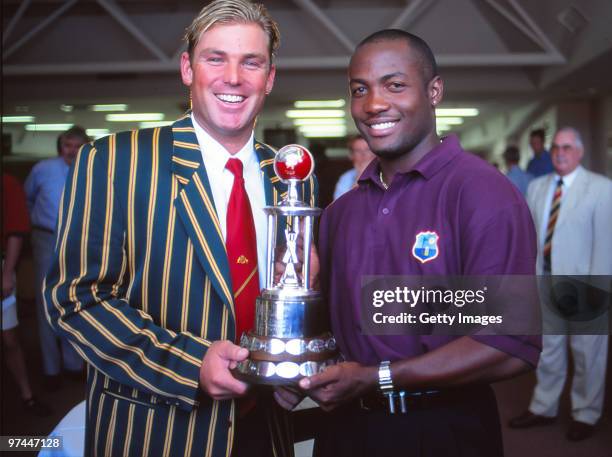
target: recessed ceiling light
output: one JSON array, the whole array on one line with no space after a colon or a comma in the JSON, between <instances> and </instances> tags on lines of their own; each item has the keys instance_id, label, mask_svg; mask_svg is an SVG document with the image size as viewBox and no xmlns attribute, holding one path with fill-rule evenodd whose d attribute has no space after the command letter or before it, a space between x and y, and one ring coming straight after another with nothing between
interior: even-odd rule
<instances>
[{"instance_id":1,"label":"recessed ceiling light","mask_svg":"<svg viewBox=\"0 0 612 457\"><path fill-rule=\"evenodd\" d=\"M342 118L346 116L344 110L288 110L285 115L289 118Z\"/></svg>"},{"instance_id":2,"label":"recessed ceiling light","mask_svg":"<svg viewBox=\"0 0 612 457\"><path fill-rule=\"evenodd\" d=\"M140 128L149 128L162 127L167 126L173 124L173 121L158 121L156 122L141 122L139 125Z\"/></svg>"},{"instance_id":3,"label":"recessed ceiling light","mask_svg":"<svg viewBox=\"0 0 612 457\"><path fill-rule=\"evenodd\" d=\"M456 116L471 117L479 115L479 110L475 108L436 108L435 112L437 117L448 116Z\"/></svg>"},{"instance_id":4,"label":"recessed ceiling light","mask_svg":"<svg viewBox=\"0 0 612 457\"><path fill-rule=\"evenodd\" d=\"M67 130L75 124L69 123L56 123L54 124L50 123L48 124L28 124L25 126L25 130L34 132L53 131L63 131Z\"/></svg>"},{"instance_id":5,"label":"recessed ceiling light","mask_svg":"<svg viewBox=\"0 0 612 457\"><path fill-rule=\"evenodd\" d=\"M307 118L305 119L300 118L296 119L293 119L293 125L297 126L316 125L345 125L347 121L343 118Z\"/></svg>"},{"instance_id":6,"label":"recessed ceiling light","mask_svg":"<svg viewBox=\"0 0 612 457\"><path fill-rule=\"evenodd\" d=\"M74 109L74 105L65 104L61 104L63 105L60 105L60 110L64 112L72 112Z\"/></svg>"},{"instance_id":7,"label":"recessed ceiling light","mask_svg":"<svg viewBox=\"0 0 612 457\"><path fill-rule=\"evenodd\" d=\"M86 129L86 131L87 135L97 139L110 134L110 130L102 128L99 129L93 128L89 129Z\"/></svg>"},{"instance_id":8,"label":"recessed ceiling light","mask_svg":"<svg viewBox=\"0 0 612 457\"><path fill-rule=\"evenodd\" d=\"M342 138L346 136L346 132L306 132L302 134L305 138Z\"/></svg>"},{"instance_id":9,"label":"recessed ceiling light","mask_svg":"<svg viewBox=\"0 0 612 457\"><path fill-rule=\"evenodd\" d=\"M346 126L338 125L312 125L308 126L303 126L299 127L299 131L303 133L312 132L342 132L346 133Z\"/></svg>"},{"instance_id":10,"label":"recessed ceiling light","mask_svg":"<svg viewBox=\"0 0 612 457\"><path fill-rule=\"evenodd\" d=\"M460 125L464 122L463 118L459 117L436 117L436 121L438 125Z\"/></svg>"},{"instance_id":11,"label":"recessed ceiling light","mask_svg":"<svg viewBox=\"0 0 612 457\"><path fill-rule=\"evenodd\" d=\"M34 122L35 120L35 116L2 116L2 123L27 123Z\"/></svg>"},{"instance_id":12,"label":"recessed ceiling light","mask_svg":"<svg viewBox=\"0 0 612 457\"><path fill-rule=\"evenodd\" d=\"M297 108L341 108L345 106L346 102L344 99L338 99L336 100L299 100L294 102L294 107Z\"/></svg>"},{"instance_id":13,"label":"recessed ceiling light","mask_svg":"<svg viewBox=\"0 0 612 457\"><path fill-rule=\"evenodd\" d=\"M133 122L156 121L163 121L166 116L162 113L127 113L123 114L107 114L105 117L107 121L112 122Z\"/></svg>"},{"instance_id":14,"label":"recessed ceiling light","mask_svg":"<svg viewBox=\"0 0 612 457\"><path fill-rule=\"evenodd\" d=\"M127 111L129 105L125 104L96 104L94 105L90 105L90 110L96 112L102 112L123 111Z\"/></svg>"}]
</instances>

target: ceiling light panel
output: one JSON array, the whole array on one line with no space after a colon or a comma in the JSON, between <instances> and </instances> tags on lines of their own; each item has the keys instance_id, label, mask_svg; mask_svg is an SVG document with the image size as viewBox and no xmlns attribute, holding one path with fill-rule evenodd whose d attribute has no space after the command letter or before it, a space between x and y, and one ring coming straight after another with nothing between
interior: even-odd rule
<instances>
[{"instance_id":1,"label":"ceiling light panel","mask_svg":"<svg viewBox=\"0 0 612 457\"><path fill-rule=\"evenodd\" d=\"M105 117L106 120L110 122L134 122L157 121L163 121L165 117L164 113L126 113L122 114L107 114Z\"/></svg>"},{"instance_id":2,"label":"ceiling light panel","mask_svg":"<svg viewBox=\"0 0 612 457\"><path fill-rule=\"evenodd\" d=\"M294 102L294 107L297 108L342 108L346 105L346 101L343 99L338 99L336 100L299 100Z\"/></svg>"},{"instance_id":3,"label":"ceiling light panel","mask_svg":"<svg viewBox=\"0 0 612 457\"><path fill-rule=\"evenodd\" d=\"M51 131L63 131L67 130L75 124L69 123L50 123L48 124L28 124L24 127L26 131L36 132Z\"/></svg>"},{"instance_id":4,"label":"ceiling light panel","mask_svg":"<svg viewBox=\"0 0 612 457\"><path fill-rule=\"evenodd\" d=\"M90 110L96 112L108 112L123 111L127 111L129 106L126 104L96 104L94 105L90 105Z\"/></svg>"},{"instance_id":5,"label":"ceiling light panel","mask_svg":"<svg viewBox=\"0 0 612 457\"><path fill-rule=\"evenodd\" d=\"M2 116L2 123L30 123L35 121L35 117L33 116Z\"/></svg>"},{"instance_id":6,"label":"ceiling light panel","mask_svg":"<svg viewBox=\"0 0 612 457\"><path fill-rule=\"evenodd\" d=\"M286 111L286 117L291 118L344 118L345 114L344 110L332 110L334 109L326 110L290 110Z\"/></svg>"},{"instance_id":7,"label":"ceiling light panel","mask_svg":"<svg viewBox=\"0 0 612 457\"><path fill-rule=\"evenodd\" d=\"M437 117L449 116L453 116L470 117L478 116L479 110L475 108L437 108L435 111Z\"/></svg>"}]
</instances>

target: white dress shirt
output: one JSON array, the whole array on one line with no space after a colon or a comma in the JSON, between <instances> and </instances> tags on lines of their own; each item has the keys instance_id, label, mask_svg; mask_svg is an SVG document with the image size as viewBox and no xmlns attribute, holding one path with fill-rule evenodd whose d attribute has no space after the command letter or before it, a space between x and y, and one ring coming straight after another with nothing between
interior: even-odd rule
<instances>
[{"instance_id":1,"label":"white dress shirt","mask_svg":"<svg viewBox=\"0 0 612 457\"><path fill-rule=\"evenodd\" d=\"M562 193L561 198L561 205L562 205L568 191L575 179L578 170L581 166L579 165L575 170L565 176L562 177L555 173L554 172L553 178L546 197L543 213L540 235L540 243L542 247L544 246L551 206L553 195L558 182L560 178L564 179L561 188Z\"/></svg>"},{"instance_id":2,"label":"white dress shirt","mask_svg":"<svg viewBox=\"0 0 612 457\"><path fill-rule=\"evenodd\" d=\"M248 195L254 220L257 243L258 268L260 289L265 285L266 271L266 256L267 218L262 208L266 205L263 177L254 147L254 138L253 133L240 151L232 155L217 141L208 134L199 124L192 113L192 120L200 148L205 168L211 187L214 203L222 234L225 242L227 237L226 221L228 204L234 180L234 174L225 168L227 161L231 158L238 158L242 163L246 191Z\"/></svg>"}]
</instances>

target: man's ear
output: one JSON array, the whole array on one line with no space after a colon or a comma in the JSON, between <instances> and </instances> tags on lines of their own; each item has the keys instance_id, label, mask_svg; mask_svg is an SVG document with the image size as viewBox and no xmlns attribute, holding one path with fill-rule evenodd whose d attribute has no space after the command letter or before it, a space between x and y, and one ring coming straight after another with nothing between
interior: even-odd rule
<instances>
[{"instance_id":1,"label":"man's ear","mask_svg":"<svg viewBox=\"0 0 612 457\"><path fill-rule=\"evenodd\" d=\"M269 73L267 77L265 92L268 96L271 92L274 84L276 68L274 64L271 64Z\"/></svg>"},{"instance_id":2,"label":"man's ear","mask_svg":"<svg viewBox=\"0 0 612 457\"><path fill-rule=\"evenodd\" d=\"M193 79L193 71L191 65L190 57L187 52L183 52L181 55L180 67L182 80L186 86L191 86Z\"/></svg>"},{"instance_id":3,"label":"man's ear","mask_svg":"<svg viewBox=\"0 0 612 457\"><path fill-rule=\"evenodd\" d=\"M440 104L443 98L444 84L442 79L440 76L436 76L428 83L428 93L430 100L431 105L435 107Z\"/></svg>"}]
</instances>

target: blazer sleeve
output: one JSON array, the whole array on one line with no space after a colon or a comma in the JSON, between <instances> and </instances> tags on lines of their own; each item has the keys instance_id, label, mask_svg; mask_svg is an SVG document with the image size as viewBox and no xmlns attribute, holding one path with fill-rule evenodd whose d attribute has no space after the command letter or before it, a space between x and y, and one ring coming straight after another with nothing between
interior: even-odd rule
<instances>
[{"instance_id":1,"label":"blazer sleeve","mask_svg":"<svg viewBox=\"0 0 612 457\"><path fill-rule=\"evenodd\" d=\"M197 404L200 365L210 342L186 331L177 333L156 324L138 305L129 303L123 282L128 266L125 223L113 181L114 154L100 144L100 152L93 143L83 147L70 171L62 199L58 221L57 243L51 266L43 286L48 320L60 335L67 337L82 357L108 376L121 383L172 401L180 408L190 410Z\"/></svg>"}]
</instances>

